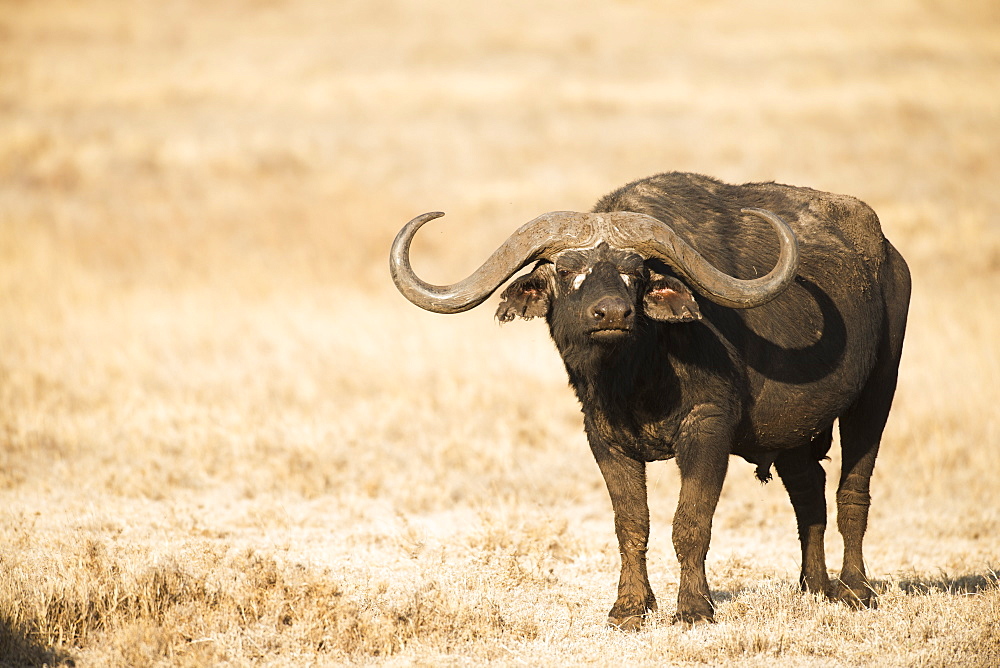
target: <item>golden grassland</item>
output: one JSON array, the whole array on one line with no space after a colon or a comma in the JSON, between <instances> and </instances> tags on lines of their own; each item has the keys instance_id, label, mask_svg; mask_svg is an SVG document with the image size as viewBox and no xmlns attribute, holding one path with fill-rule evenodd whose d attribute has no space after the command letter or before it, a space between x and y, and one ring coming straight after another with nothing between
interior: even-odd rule
<instances>
[{"instance_id":1,"label":"golden grassland","mask_svg":"<svg viewBox=\"0 0 1000 668\"><path fill-rule=\"evenodd\" d=\"M534 3L249 1L27 2L0 1L0 664L153 665L505 664L994 665L1000 662L1000 418L1000 316L1000 13L993 2L752 3L542 0ZM448 211L414 245L416 270L439 283L463 277L516 226L545 210L589 208L601 194L634 178L672 169L709 173L734 182L770 179L856 195L873 206L914 273L914 295L900 384L876 473L866 555L880 607L858 613L798 592L798 546L791 509L780 484L759 485L749 466L734 460L718 511L708 567L719 623L687 629L670 624L678 572L668 529L679 481L671 463L650 466L650 575L663 609L636 635L604 628L619 568L610 505L556 354L539 322L497 328L489 306L447 318L420 312L395 293L386 270L388 245L401 223L426 210ZM840 545L831 517L828 558L837 565Z\"/></svg>"}]
</instances>

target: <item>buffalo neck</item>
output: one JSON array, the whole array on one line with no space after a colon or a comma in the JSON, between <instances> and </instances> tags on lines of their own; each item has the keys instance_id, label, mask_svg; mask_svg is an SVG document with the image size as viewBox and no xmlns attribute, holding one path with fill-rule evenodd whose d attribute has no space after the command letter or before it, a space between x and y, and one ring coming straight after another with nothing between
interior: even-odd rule
<instances>
[{"instance_id":1,"label":"buffalo neck","mask_svg":"<svg viewBox=\"0 0 1000 668\"><path fill-rule=\"evenodd\" d=\"M625 409L638 403L646 404L653 396L662 402L675 395L677 381L668 354L669 344L662 339L670 337L658 323L643 322L632 334L620 341L609 343L597 343L587 340L560 341L553 336L563 360L572 386L583 405L597 408L607 413L629 413Z\"/></svg>"}]
</instances>

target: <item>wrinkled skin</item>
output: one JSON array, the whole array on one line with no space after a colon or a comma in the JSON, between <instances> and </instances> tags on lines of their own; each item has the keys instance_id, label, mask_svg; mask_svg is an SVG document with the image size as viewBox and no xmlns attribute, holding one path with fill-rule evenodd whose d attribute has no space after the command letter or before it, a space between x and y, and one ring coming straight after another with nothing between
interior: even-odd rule
<instances>
[{"instance_id":1,"label":"wrinkled skin","mask_svg":"<svg viewBox=\"0 0 1000 668\"><path fill-rule=\"evenodd\" d=\"M869 482L895 388L910 289L907 265L883 235L873 211L857 199L769 183L731 186L694 174L663 174L628 185L602 199L594 211L634 211L664 220L720 269L733 276L751 279L775 265L776 245L765 226L746 223L739 215L740 206L761 207L777 213L791 226L799 240L801 261L795 282L770 303L744 310L723 307L697 295L663 264L608 245L562 252L553 262L542 262L507 286L496 314L501 321L544 316L582 407L588 440L611 497L622 564L617 599L609 614L610 625L635 630L657 605L647 577L645 556L649 530L645 462L675 458L682 483L673 523L673 543L681 569L675 620L687 623L714 620L714 608L705 572L712 520L732 453L756 465L759 479L767 481L773 464L795 509L802 552L801 587L860 608L875 604L865 571L862 548L870 501ZM837 493L838 525L845 547L841 576L831 582L827 574L823 541L826 523L825 473L820 464L831 446L833 423L839 419L844 462Z\"/></svg>"}]
</instances>

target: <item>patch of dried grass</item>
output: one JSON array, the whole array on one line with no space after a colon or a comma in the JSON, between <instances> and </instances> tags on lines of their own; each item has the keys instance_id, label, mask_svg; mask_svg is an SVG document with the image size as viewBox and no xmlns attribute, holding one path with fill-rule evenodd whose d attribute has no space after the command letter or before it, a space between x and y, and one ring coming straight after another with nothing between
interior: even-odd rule
<instances>
[{"instance_id":1,"label":"patch of dried grass","mask_svg":"<svg viewBox=\"0 0 1000 668\"><path fill-rule=\"evenodd\" d=\"M117 547L87 539L81 546L59 546L54 560L41 560L38 554L5 552L3 560L5 569L0 614L6 634L2 655L12 664L46 661L70 656L66 651L46 648L101 648L92 656L99 664L138 665L161 662L195 665L200 662L265 660L272 655L301 653L344 659L393 656L412 643L446 651L487 638L496 641L508 636L524 639L538 635L533 621L507 615L498 582L509 582L504 569L455 581L426 573L416 581L365 587L344 574L318 573L296 564L279 564L273 557L251 550L223 553L215 546L194 545L160 563L135 550L115 554ZM233 646L233 634L244 640Z\"/></svg>"}]
</instances>

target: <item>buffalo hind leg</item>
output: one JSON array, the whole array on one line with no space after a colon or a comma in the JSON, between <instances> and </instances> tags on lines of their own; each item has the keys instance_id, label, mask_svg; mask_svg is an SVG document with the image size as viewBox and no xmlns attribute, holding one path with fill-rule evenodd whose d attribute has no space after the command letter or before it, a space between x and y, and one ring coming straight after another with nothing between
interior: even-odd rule
<instances>
[{"instance_id":1,"label":"buffalo hind leg","mask_svg":"<svg viewBox=\"0 0 1000 668\"><path fill-rule=\"evenodd\" d=\"M886 320L873 371L855 402L840 418L840 434L843 453L843 464L837 493L838 527L844 542L844 558L842 571L833 596L854 607L871 607L877 602L867 577L862 549L863 538L866 531L870 504L870 482L883 431L887 421L895 391L906 323L910 291L910 277L905 263L893 247L889 246L885 271L884 294L887 307Z\"/></svg>"},{"instance_id":2,"label":"buffalo hind leg","mask_svg":"<svg viewBox=\"0 0 1000 668\"><path fill-rule=\"evenodd\" d=\"M830 596L853 607L871 607L875 602L872 589L867 578L863 554L863 540L867 527L870 502L870 481L879 445L877 436L873 436L873 431L881 432L881 427L876 427L877 421L869 417L860 417L855 412L852 418L844 417L841 422L841 437L843 444L843 465L836 497L838 511L837 524L844 541L844 559L840 577Z\"/></svg>"},{"instance_id":3,"label":"buffalo hind leg","mask_svg":"<svg viewBox=\"0 0 1000 668\"><path fill-rule=\"evenodd\" d=\"M649 584L646 565L646 553L649 531L649 517L646 485L645 462L635 460L608 446L595 437L591 436L591 448L607 485L613 508L615 529L621 557L621 570L617 599L609 614L608 624L626 630L638 630L648 612L654 612L657 608L656 600Z\"/></svg>"},{"instance_id":4,"label":"buffalo hind leg","mask_svg":"<svg viewBox=\"0 0 1000 668\"><path fill-rule=\"evenodd\" d=\"M879 448L881 436L887 419L895 382L895 378L890 386L869 384L853 407L840 420L840 431L843 454L843 462L836 498L838 511L837 522L844 544L844 558L840 577L832 593L832 597L856 608L871 607L877 602L867 577L863 554L863 539L867 528L870 503L870 482Z\"/></svg>"},{"instance_id":5,"label":"buffalo hind leg","mask_svg":"<svg viewBox=\"0 0 1000 668\"><path fill-rule=\"evenodd\" d=\"M803 590L816 593L828 594L830 589L825 556L824 539L827 517L825 494L825 472L819 461L829 450L832 439L832 426L820 433L811 443L782 453L775 459L775 468L787 491L795 513L802 553L800 584Z\"/></svg>"}]
</instances>

